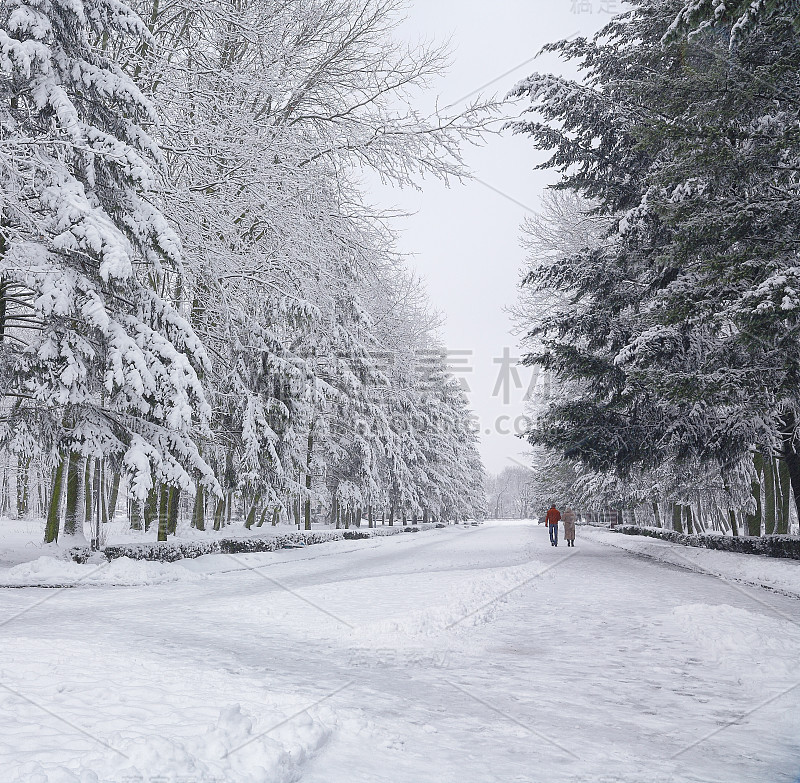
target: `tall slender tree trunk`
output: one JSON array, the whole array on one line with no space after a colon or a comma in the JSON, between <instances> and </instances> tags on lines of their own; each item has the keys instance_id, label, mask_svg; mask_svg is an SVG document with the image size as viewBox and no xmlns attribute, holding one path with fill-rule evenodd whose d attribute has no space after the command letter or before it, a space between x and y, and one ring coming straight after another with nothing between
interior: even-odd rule
<instances>
[{"instance_id":1,"label":"tall slender tree trunk","mask_svg":"<svg viewBox=\"0 0 800 783\"><path fill-rule=\"evenodd\" d=\"M192 527L200 531L205 531L205 495L203 487L198 484L196 492L192 517Z\"/></svg>"},{"instance_id":2,"label":"tall slender tree trunk","mask_svg":"<svg viewBox=\"0 0 800 783\"><path fill-rule=\"evenodd\" d=\"M221 529L225 511L226 502L224 493L223 497L218 500L215 511L213 529L218 532Z\"/></svg>"},{"instance_id":3,"label":"tall slender tree trunk","mask_svg":"<svg viewBox=\"0 0 800 783\"><path fill-rule=\"evenodd\" d=\"M102 460L98 458L94 458L93 481L93 495L94 501L92 511L90 515L90 528L92 532L91 543L91 547L93 551L98 551L100 547L100 530L102 510Z\"/></svg>"},{"instance_id":4,"label":"tall slender tree trunk","mask_svg":"<svg viewBox=\"0 0 800 783\"><path fill-rule=\"evenodd\" d=\"M144 516L145 532L149 531L152 524L158 524L158 506L159 492L158 487L154 486L149 492L144 507Z\"/></svg>"},{"instance_id":5,"label":"tall slender tree trunk","mask_svg":"<svg viewBox=\"0 0 800 783\"><path fill-rule=\"evenodd\" d=\"M686 530L689 535L694 535L693 513L693 509L691 504L687 504L689 505L684 506L685 512Z\"/></svg>"},{"instance_id":6,"label":"tall slender tree trunk","mask_svg":"<svg viewBox=\"0 0 800 783\"><path fill-rule=\"evenodd\" d=\"M170 487L168 505L168 535L176 535L180 506L181 490L177 487Z\"/></svg>"},{"instance_id":7,"label":"tall slender tree trunk","mask_svg":"<svg viewBox=\"0 0 800 783\"><path fill-rule=\"evenodd\" d=\"M763 471L764 481L764 530L766 535L773 535L776 527L776 503L775 480L775 462L773 458L764 459Z\"/></svg>"},{"instance_id":8,"label":"tall slender tree trunk","mask_svg":"<svg viewBox=\"0 0 800 783\"><path fill-rule=\"evenodd\" d=\"M764 469L764 461L762 455L757 452L754 456L754 462L755 474L751 484L751 491L756 504L755 512L747 515L746 519L748 532L749 536L757 537L761 535L762 515L761 483L762 479L761 477Z\"/></svg>"},{"instance_id":9,"label":"tall slender tree trunk","mask_svg":"<svg viewBox=\"0 0 800 783\"><path fill-rule=\"evenodd\" d=\"M85 494L84 471L84 461L80 453L71 450L68 458L67 471L65 511L64 525L63 530L65 535L76 535L82 532L82 528L84 515L83 504Z\"/></svg>"},{"instance_id":10,"label":"tall slender tree trunk","mask_svg":"<svg viewBox=\"0 0 800 783\"><path fill-rule=\"evenodd\" d=\"M777 534L788 534L790 523L790 505L792 489L787 463L785 459L776 459L776 485L778 489L779 507L780 511L776 531Z\"/></svg>"},{"instance_id":11,"label":"tall slender tree trunk","mask_svg":"<svg viewBox=\"0 0 800 783\"><path fill-rule=\"evenodd\" d=\"M57 541L59 532L59 525L60 517L59 513L65 464L69 458L65 455L57 455L58 463L54 466L52 481L50 498L48 508L47 519L45 531L45 543L51 543Z\"/></svg>"},{"instance_id":12,"label":"tall slender tree trunk","mask_svg":"<svg viewBox=\"0 0 800 783\"><path fill-rule=\"evenodd\" d=\"M121 477L119 470L114 470L112 476L111 487L108 506L108 511L107 515L109 520L112 522L115 516L119 493L119 489Z\"/></svg>"},{"instance_id":13,"label":"tall slender tree trunk","mask_svg":"<svg viewBox=\"0 0 800 783\"><path fill-rule=\"evenodd\" d=\"M255 522L258 513L261 495L256 495L253 500L250 510L245 521L245 529L250 530Z\"/></svg>"},{"instance_id":14,"label":"tall slender tree trunk","mask_svg":"<svg viewBox=\"0 0 800 783\"><path fill-rule=\"evenodd\" d=\"M143 504L135 498L130 501L130 529L140 531L143 529Z\"/></svg>"},{"instance_id":15,"label":"tall slender tree trunk","mask_svg":"<svg viewBox=\"0 0 800 783\"><path fill-rule=\"evenodd\" d=\"M672 503L672 524L674 532L683 533L682 514L682 505L678 503Z\"/></svg>"},{"instance_id":16,"label":"tall slender tree trunk","mask_svg":"<svg viewBox=\"0 0 800 783\"><path fill-rule=\"evenodd\" d=\"M659 504L653 500L652 505L655 527L661 528L662 526L660 515Z\"/></svg>"},{"instance_id":17,"label":"tall slender tree trunk","mask_svg":"<svg viewBox=\"0 0 800 783\"><path fill-rule=\"evenodd\" d=\"M170 488L166 485L162 485L159 492L158 525L157 541L162 542L167 541L169 525L169 504Z\"/></svg>"},{"instance_id":18,"label":"tall slender tree trunk","mask_svg":"<svg viewBox=\"0 0 800 783\"><path fill-rule=\"evenodd\" d=\"M738 523L737 514L735 509L729 509L729 519L731 527L731 532L732 536L737 537L739 536L739 528Z\"/></svg>"},{"instance_id":19,"label":"tall slender tree trunk","mask_svg":"<svg viewBox=\"0 0 800 783\"><path fill-rule=\"evenodd\" d=\"M101 483L101 490L99 494L101 499L101 513L102 517L101 521L103 525L109 523L108 503L107 499L108 495L108 484L105 461L101 462L101 472L102 476Z\"/></svg>"},{"instance_id":20,"label":"tall slender tree trunk","mask_svg":"<svg viewBox=\"0 0 800 783\"><path fill-rule=\"evenodd\" d=\"M783 416L782 425L782 446L784 458L797 513L800 518L800 455L796 449L795 434L797 424L794 412L789 412ZM787 530L788 528L788 514L787 516Z\"/></svg>"},{"instance_id":21,"label":"tall slender tree trunk","mask_svg":"<svg viewBox=\"0 0 800 783\"><path fill-rule=\"evenodd\" d=\"M305 501L305 530L309 531L312 529L311 514L311 500L312 478L314 437L313 439L314 422L312 422L309 431L307 442L306 473L305 478L305 484L307 495Z\"/></svg>"},{"instance_id":22,"label":"tall slender tree trunk","mask_svg":"<svg viewBox=\"0 0 800 783\"><path fill-rule=\"evenodd\" d=\"M29 474L31 458L28 456L18 455L17 482L17 517L20 519L27 517L29 510Z\"/></svg>"},{"instance_id":23,"label":"tall slender tree trunk","mask_svg":"<svg viewBox=\"0 0 800 783\"><path fill-rule=\"evenodd\" d=\"M93 472L93 466L97 458L87 458L86 461L84 475L85 494L84 511L84 523L91 523L94 505L94 498L92 482Z\"/></svg>"}]
</instances>

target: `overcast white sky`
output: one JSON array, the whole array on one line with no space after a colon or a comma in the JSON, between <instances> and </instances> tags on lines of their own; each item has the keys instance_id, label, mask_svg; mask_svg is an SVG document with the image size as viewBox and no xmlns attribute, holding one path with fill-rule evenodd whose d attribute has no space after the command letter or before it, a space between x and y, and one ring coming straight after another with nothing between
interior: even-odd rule
<instances>
[{"instance_id":1,"label":"overcast white sky","mask_svg":"<svg viewBox=\"0 0 800 783\"><path fill-rule=\"evenodd\" d=\"M422 193L371 186L373 200L384 206L397 206L412 215L401 220L400 250L413 256L412 263L425 279L433 305L446 315L444 338L450 351L470 351L468 370L457 374L469 387L470 403L480 422L482 455L488 471L497 472L525 453L525 444L511 434L516 419L524 413L522 400L531 377L531 370L518 368L519 389L513 372L508 372L497 389L505 348L513 359L519 356L516 339L510 334L512 324L504 309L514 302L524 253L519 244L519 227L527 213L523 205L536 210L543 189L555 178L551 172L533 171L543 156L532 149L531 140L506 134L489 138L484 147L467 149L466 158L477 180L449 188L430 181ZM483 95L505 96L518 80L537 70L567 72L553 57L529 62L545 43L578 34L590 35L609 21L611 14L623 10L619 0L410 0L407 22L400 31L404 38L452 39L453 66L436 90L444 107L506 73L512 72L484 90Z\"/></svg>"}]
</instances>

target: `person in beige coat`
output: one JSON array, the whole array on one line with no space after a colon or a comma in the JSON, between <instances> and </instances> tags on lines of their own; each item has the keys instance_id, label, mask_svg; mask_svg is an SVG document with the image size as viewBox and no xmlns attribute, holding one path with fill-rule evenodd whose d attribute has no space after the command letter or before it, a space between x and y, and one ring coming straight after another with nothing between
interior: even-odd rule
<instances>
[{"instance_id":1,"label":"person in beige coat","mask_svg":"<svg viewBox=\"0 0 800 783\"><path fill-rule=\"evenodd\" d=\"M563 516L564 537L567 542L567 547L574 547L576 527L576 514L572 509L567 508Z\"/></svg>"}]
</instances>

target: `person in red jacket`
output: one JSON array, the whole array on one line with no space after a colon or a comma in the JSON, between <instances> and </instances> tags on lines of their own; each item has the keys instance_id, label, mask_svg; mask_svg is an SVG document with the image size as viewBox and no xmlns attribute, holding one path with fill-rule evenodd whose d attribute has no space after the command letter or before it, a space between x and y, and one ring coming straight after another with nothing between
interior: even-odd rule
<instances>
[{"instance_id":1,"label":"person in red jacket","mask_svg":"<svg viewBox=\"0 0 800 783\"><path fill-rule=\"evenodd\" d=\"M558 524L561 519L561 515L554 503L546 514L546 524L549 528L551 545L557 547L558 543Z\"/></svg>"}]
</instances>

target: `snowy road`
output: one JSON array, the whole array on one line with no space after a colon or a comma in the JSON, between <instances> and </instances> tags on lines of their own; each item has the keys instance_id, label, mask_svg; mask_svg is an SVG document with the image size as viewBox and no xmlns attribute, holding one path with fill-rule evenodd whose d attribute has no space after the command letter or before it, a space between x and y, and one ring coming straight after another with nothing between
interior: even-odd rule
<instances>
[{"instance_id":1,"label":"snowy road","mask_svg":"<svg viewBox=\"0 0 800 783\"><path fill-rule=\"evenodd\" d=\"M697 781L795 783L800 777L800 604L797 600L646 560L580 536L575 550L549 547L544 529L522 524L491 524L360 542L341 542L274 554L208 557L175 567L182 581L138 587L0 591L0 779L4 783L273 783L298 780L304 783L505 783Z\"/></svg>"}]
</instances>

